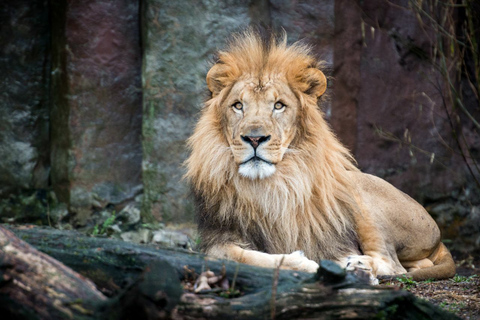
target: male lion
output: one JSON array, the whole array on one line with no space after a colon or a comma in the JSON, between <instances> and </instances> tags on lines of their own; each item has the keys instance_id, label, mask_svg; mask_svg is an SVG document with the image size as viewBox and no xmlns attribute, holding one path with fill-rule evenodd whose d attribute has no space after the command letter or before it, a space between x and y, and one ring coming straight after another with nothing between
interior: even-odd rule
<instances>
[{"instance_id":1,"label":"male lion","mask_svg":"<svg viewBox=\"0 0 480 320\"><path fill-rule=\"evenodd\" d=\"M416 280L452 277L455 273L455 265L450 253L440 240L440 232L435 222L418 203L382 179L361 172L355 167L353 157L331 132L316 101L326 91L326 79L307 46L300 44L286 45L286 39L263 41L257 33L248 31L234 37L227 50L219 52L218 62L209 70L206 80L212 97L206 103L194 132L189 141L192 155L186 160L188 178L196 195L201 248L210 256L235 260L239 262L266 267L276 267L283 258L282 268L313 272L317 271L319 259L331 259L347 269L362 269L369 273L374 282L376 276L406 274Z\"/></svg>"}]
</instances>

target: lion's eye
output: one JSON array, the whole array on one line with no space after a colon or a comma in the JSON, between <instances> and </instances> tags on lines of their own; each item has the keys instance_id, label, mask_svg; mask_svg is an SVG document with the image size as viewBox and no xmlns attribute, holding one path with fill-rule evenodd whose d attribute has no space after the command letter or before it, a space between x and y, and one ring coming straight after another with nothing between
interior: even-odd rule
<instances>
[{"instance_id":1,"label":"lion's eye","mask_svg":"<svg viewBox=\"0 0 480 320\"><path fill-rule=\"evenodd\" d=\"M276 110L280 110L286 107L286 105L284 105L284 104L280 102L276 102L274 106L275 111Z\"/></svg>"},{"instance_id":2,"label":"lion's eye","mask_svg":"<svg viewBox=\"0 0 480 320\"><path fill-rule=\"evenodd\" d=\"M243 108L243 104L239 102L237 102L233 104L232 107L238 110L242 110Z\"/></svg>"}]
</instances>

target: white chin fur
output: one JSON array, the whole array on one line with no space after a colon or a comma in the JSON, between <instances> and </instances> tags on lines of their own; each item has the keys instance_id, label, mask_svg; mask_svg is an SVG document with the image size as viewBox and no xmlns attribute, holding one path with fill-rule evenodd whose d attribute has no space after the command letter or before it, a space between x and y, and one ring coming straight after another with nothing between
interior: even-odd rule
<instances>
[{"instance_id":1,"label":"white chin fur","mask_svg":"<svg viewBox=\"0 0 480 320\"><path fill-rule=\"evenodd\" d=\"M271 176L276 170L275 165L267 163L263 161L250 161L239 166L239 173L243 176L252 179L252 180L257 178L262 179Z\"/></svg>"}]
</instances>

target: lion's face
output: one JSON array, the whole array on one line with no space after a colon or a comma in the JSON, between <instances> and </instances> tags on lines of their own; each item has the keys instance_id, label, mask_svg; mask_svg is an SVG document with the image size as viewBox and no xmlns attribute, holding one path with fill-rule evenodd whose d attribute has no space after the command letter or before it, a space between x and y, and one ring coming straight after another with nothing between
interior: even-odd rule
<instances>
[{"instance_id":1,"label":"lion's face","mask_svg":"<svg viewBox=\"0 0 480 320\"><path fill-rule=\"evenodd\" d=\"M222 108L225 113L225 122L224 127L225 135L238 168L240 174L251 179L265 178L275 173L276 167L282 160L284 155L295 135L295 124L299 105L299 101L289 87L286 81L278 78L274 79L259 79L251 78L236 82L222 104Z\"/></svg>"},{"instance_id":2,"label":"lion's face","mask_svg":"<svg viewBox=\"0 0 480 320\"><path fill-rule=\"evenodd\" d=\"M240 41L228 51L220 52L218 62L212 66L206 77L208 87L213 97L207 104L214 107L204 114L202 124L214 119L216 123L221 123L221 130L232 154L240 175L252 179L263 179L273 175L282 163L286 152L291 147L292 141L301 140L297 133L307 132L305 121L321 116L316 107L317 99L326 91L326 77L318 68L318 63L309 54L308 48L300 45L287 47L285 39L281 44L272 43L267 47L258 37L253 36L236 40Z\"/></svg>"}]
</instances>

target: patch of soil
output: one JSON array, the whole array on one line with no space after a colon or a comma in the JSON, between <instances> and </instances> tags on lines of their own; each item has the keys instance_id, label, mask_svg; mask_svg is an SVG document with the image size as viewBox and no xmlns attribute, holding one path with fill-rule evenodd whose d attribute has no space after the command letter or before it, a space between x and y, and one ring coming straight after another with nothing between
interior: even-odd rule
<instances>
[{"instance_id":1,"label":"patch of soil","mask_svg":"<svg viewBox=\"0 0 480 320\"><path fill-rule=\"evenodd\" d=\"M399 287L411 292L418 297L427 300L443 309L451 312L463 319L474 320L480 320L480 260L474 261L474 257L470 256L461 260L456 258L457 264L457 274L454 278L446 280L416 282L409 279L402 278L392 281L384 281L380 283L383 285Z\"/></svg>"}]
</instances>

